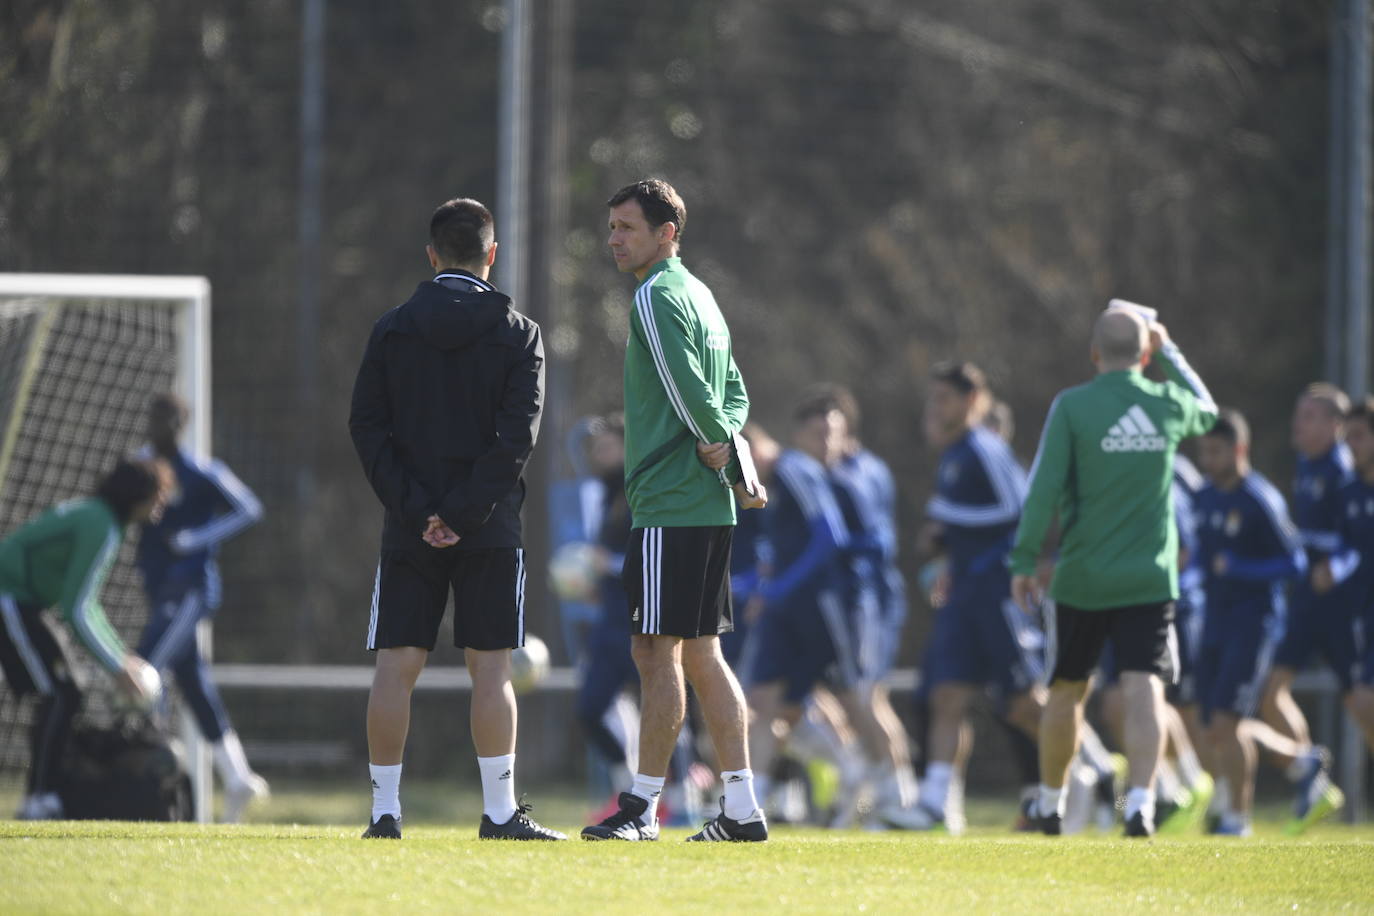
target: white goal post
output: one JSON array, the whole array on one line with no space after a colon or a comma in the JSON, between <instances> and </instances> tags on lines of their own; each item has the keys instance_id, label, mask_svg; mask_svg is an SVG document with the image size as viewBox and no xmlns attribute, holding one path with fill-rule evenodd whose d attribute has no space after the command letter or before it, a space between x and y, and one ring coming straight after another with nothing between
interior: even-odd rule
<instances>
[{"instance_id":1,"label":"white goal post","mask_svg":"<svg viewBox=\"0 0 1374 916\"><path fill-rule=\"evenodd\" d=\"M148 403L154 394L171 389L185 399L192 412L183 443L198 456L209 457L211 439L210 283L205 277L31 273L0 273L0 535L54 503L89 491L99 474L144 443ZM127 542L105 588L104 603L113 624L131 648L148 616L137 575L132 568L133 546ZM182 730L191 771L195 817L202 822L211 818L209 751L189 715L182 715ZM22 724L17 706L0 706L0 726L8 751L0 757L0 774L15 767L25 741L15 741ZM207 623L198 632L202 650L209 656L211 633Z\"/></svg>"}]
</instances>

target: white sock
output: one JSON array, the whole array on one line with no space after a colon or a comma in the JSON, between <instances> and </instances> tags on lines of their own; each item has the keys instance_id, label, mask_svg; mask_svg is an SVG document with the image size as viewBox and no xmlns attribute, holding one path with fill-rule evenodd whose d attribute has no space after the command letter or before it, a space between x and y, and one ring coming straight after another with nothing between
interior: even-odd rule
<instances>
[{"instance_id":1,"label":"white sock","mask_svg":"<svg viewBox=\"0 0 1374 916\"><path fill-rule=\"evenodd\" d=\"M1040 784L1038 793L1037 810L1041 816L1048 816L1055 812L1062 818L1066 810L1067 797L1062 787L1058 788L1052 788L1044 784Z\"/></svg>"},{"instance_id":2,"label":"white sock","mask_svg":"<svg viewBox=\"0 0 1374 916\"><path fill-rule=\"evenodd\" d=\"M1204 771L1196 752L1190 748L1184 748L1177 754L1177 764L1180 775L1189 788L1195 788L1202 778Z\"/></svg>"},{"instance_id":3,"label":"white sock","mask_svg":"<svg viewBox=\"0 0 1374 916\"><path fill-rule=\"evenodd\" d=\"M402 769L402 764L390 765L381 765L369 764L373 797L371 818L374 823L383 815L389 814L398 819L401 817L401 808L399 800L399 787Z\"/></svg>"},{"instance_id":4,"label":"white sock","mask_svg":"<svg viewBox=\"0 0 1374 916\"><path fill-rule=\"evenodd\" d=\"M1209 813L1222 816L1232 811L1231 794L1229 780L1224 777L1220 777L1215 780L1215 788L1213 798L1209 807Z\"/></svg>"},{"instance_id":5,"label":"white sock","mask_svg":"<svg viewBox=\"0 0 1374 916\"><path fill-rule=\"evenodd\" d=\"M1156 795L1152 788L1132 786L1127 793L1126 808L1126 816L1128 820L1137 812L1141 812L1147 821L1153 823L1154 819L1156 803Z\"/></svg>"},{"instance_id":6,"label":"white sock","mask_svg":"<svg viewBox=\"0 0 1374 916\"><path fill-rule=\"evenodd\" d=\"M1309 767L1314 751L1310 748L1309 747L1295 758L1285 770L1285 774L1288 780L1292 782L1297 782L1305 775Z\"/></svg>"},{"instance_id":7,"label":"white sock","mask_svg":"<svg viewBox=\"0 0 1374 916\"><path fill-rule=\"evenodd\" d=\"M484 801L484 814L496 825L506 824L516 812L513 771L515 754L493 757L477 757L481 778Z\"/></svg>"},{"instance_id":8,"label":"white sock","mask_svg":"<svg viewBox=\"0 0 1374 916\"><path fill-rule=\"evenodd\" d=\"M943 815L945 809L953 774L953 765L946 762L932 762L927 765L925 778L921 790L921 803L932 811Z\"/></svg>"},{"instance_id":9,"label":"white sock","mask_svg":"<svg viewBox=\"0 0 1374 916\"><path fill-rule=\"evenodd\" d=\"M759 807L755 794L755 780L751 768L732 771L722 771L721 776L724 787L724 812L726 817L737 821L749 818Z\"/></svg>"},{"instance_id":10,"label":"white sock","mask_svg":"<svg viewBox=\"0 0 1374 916\"><path fill-rule=\"evenodd\" d=\"M1082 730L1079 751L1079 757L1097 772L1100 777L1114 774L1111 755L1096 732L1085 724Z\"/></svg>"},{"instance_id":11,"label":"white sock","mask_svg":"<svg viewBox=\"0 0 1374 916\"><path fill-rule=\"evenodd\" d=\"M1179 799L1182 788L1177 772L1168 760L1162 760L1157 768L1155 786L1158 797L1173 800Z\"/></svg>"},{"instance_id":12,"label":"white sock","mask_svg":"<svg viewBox=\"0 0 1374 916\"><path fill-rule=\"evenodd\" d=\"M232 729L224 732L219 740L212 745L215 768L223 784L250 782L253 774L248 764L238 736Z\"/></svg>"},{"instance_id":13,"label":"white sock","mask_svg":"<svg viewBox=\"0 0 1374 916\"><path fill-rule=\"evenodd\" d=\"M666 781L665 777L653 777L637 773L630 791L634 795L647 801L648 805L642 819L647 824L651 824L655 821L657 808Z\"/></svg>"}]
</instances>

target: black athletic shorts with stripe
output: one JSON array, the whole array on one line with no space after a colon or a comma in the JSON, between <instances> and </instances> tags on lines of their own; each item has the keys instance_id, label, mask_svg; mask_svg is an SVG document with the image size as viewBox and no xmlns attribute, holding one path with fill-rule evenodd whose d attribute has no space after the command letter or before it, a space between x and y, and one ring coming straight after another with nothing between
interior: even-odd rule
<instances>
[{"instance_id":1,"label":"black athletic shorts with stripe","mask_svg":"<svg viewBox=\"0 0 1374 916\"><path fill-rule=\"evenodd\" d=\"M525 640L525 558L523 548L460 549L427 547L422 550L382 550L375 579L367 641L368 650L409 646L434 650L450 591L454 599L454 646L479 650L496 650L522 647Z\"/></svg>"},{"instance_id":2,"label":"black athletic shorts with stripe","mask_svg":"<svg viewBox=\"0 0 1374 916\"><path fill-rule=\"evenodd\" d=\"M1045 617L1047 656L1046 670L1050 672L1049 684L1059 680L1073 682L1088 680L1101 658L1104 647L1110 639L1118 669L1122 672L1137 671L1158 675L1166 684L1176 683L1180 670L1179 647L1175 624L1175 602L1163 602L1096 610L1084 610L1061 603L1048 602Z\"/></svg>"},{"instance_id":3,"label":"black athletic shorts with stripe","mask_svg":"<svg viewBox=\"0 0 1374 916\"><path fill-rule=\"evenodd\" d=\"M654 527L633 529L626 552L622 577L628 600L632 632L647 635L668 635L685 638L716 635L733 631L733 614L730 581L731 548L734 526L709 526L705 527Z\"/></svg>"}]
</instances>

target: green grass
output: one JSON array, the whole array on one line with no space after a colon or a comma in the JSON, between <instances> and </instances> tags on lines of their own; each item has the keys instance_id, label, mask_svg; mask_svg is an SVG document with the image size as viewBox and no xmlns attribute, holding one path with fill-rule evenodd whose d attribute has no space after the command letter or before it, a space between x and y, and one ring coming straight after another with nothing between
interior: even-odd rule
<instances>
[{"instance_id":1,"label":"green grass","mask_svg":"<svg viewBox=\"0 0 1374 916\"><path fill-rule=\"evenodd\" d=\"M685 830L669 831L658 844L500 844L474 840L477 799L470 790L408 785L406 837L401 843L359 840L367 801L356 788L327 791L283 784L256 817L300 823L252 823L238 826L133 824L113 822L0 823L0 913L249 913L453 912L572 913L642 908L651 912L786 913L1013 912L1374 912L1374 828L1323 823L1298 840L1280 836L1277 817L1248 841L1192 837L1140 843L1096 835L1056 839L1006 834L1006 801L970 805L974 830L962 838L777 828L769 845L684 845ZM575 835L586 808L573 791L543 798L536 816Z\"/></svg>"}]
</instances>

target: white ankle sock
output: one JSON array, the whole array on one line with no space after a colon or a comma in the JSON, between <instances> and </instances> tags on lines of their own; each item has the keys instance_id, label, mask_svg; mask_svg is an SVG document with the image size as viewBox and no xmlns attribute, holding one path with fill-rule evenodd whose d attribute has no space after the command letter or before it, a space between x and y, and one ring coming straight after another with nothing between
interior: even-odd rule
<instances>
[{"instance_id":1,"label":"white ankle sock","mask_svg":"<svg viewBox=\"0 0 1374 916\"><path fill-rule=\"evenodd\" d=\"M389 765L381 765L369 764L373 798L371 819L374 822L383 815L390 814L398 820L401 816L401 808L399 800L399 786L403 764Z\"/></svg>"},{"instance_id":2,"label":"white ankle sock","mask_svg":"<svg viewBox=\"0 0 1374 916\"><path fill-rule=\"evenodd\" d=\"M239 738L234 730L227 730L212 746L215 768L223 784L238 783L246 783L251 780L253 773L247 761Z\"/></svg>"},{"instance_id":3,"label":"white ankle sock","mask_svg":"<svg viewBox=\"0 0 1374 916\"><path fill-rule=\"evenodd\" d=\"M922 805L932 811L943 815L946 805L953 773L953 765L947 762L932 762L927 765L925 778L921 786L920 800Z\"/></svg>"},{"instance_id":4,"label":"white ankle sock","mask_svg":"<svg viewBox=\"0 0 1374 916\"><path fill-rule=\"evenodd\" d=\"M1126 805L1126 816L1129 820L1137 811L1142 812L1147 820L1153 823L1155 814L1156 802L1156 795L1153 788L1131 786L1127 794Z\"/></svg>"},{"instance_id":5,"label":"white ankle sock","mask_svg":"<svg viewBox=\"0 0 1374 916\"><path fill-rule=\"evenodd\" d=\"M1041 816L1049 816L1056 813L1062 818L1066 808L1067 798L1063 788L1051 788L1041 783L1038 790L1037 811Z\"/></svg>"},{"instance_id":6,"label":"white ankle sock","mask_svg":"<svg viewBox=\"0 0 1374 916\"><path fill-rule=\"evenodd\" d=\"M637 773L630 791L633 795L646 800L648 804L643 819L646 824L652 824L656 818L656 812L665 782L665 777L652 777Z\"/></svg>"},{"instance_id":7,"label":"white ankle sock","mask_svg":"<svg viewBox=\"0 0 1374 916\"><path fill-rule=\"evenodd\" d=\"M484 801L484 813L495 825L507 824L516 811L513 770L515 754L493 757L477 757L481 778Z\"/></svg>"},{"instance_id":8,"label":"white ankle sock","mask_svg":"<svg viewBox=\"0 0 1374 916\"><path fill-rule=\"evenodd\" d=\"M747 818L759 808L754 789L754 776L751 768L732 771L722 771L721 776L724 787L724 815L733 820L742 820Z\"/></svg>"}]
</instances>

